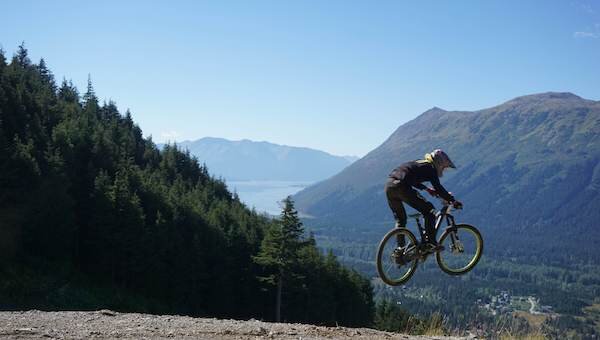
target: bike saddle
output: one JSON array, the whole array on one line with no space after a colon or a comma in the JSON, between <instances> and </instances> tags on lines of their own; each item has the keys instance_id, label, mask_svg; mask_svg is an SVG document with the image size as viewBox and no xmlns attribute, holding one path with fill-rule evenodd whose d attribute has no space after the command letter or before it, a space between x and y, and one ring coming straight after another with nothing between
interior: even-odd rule
<instances>
[{"instance_id":1,"label":"bike saddle","mask_svg":"<svg viewBox=\"0 0 600 340\"><path fill-rule=\"evenodd\" d=\"M422 217L422 214L420 213L415 213L413 214L409 214L408 217L413 218L417 218Z\"/></svg>"}]
</instances>

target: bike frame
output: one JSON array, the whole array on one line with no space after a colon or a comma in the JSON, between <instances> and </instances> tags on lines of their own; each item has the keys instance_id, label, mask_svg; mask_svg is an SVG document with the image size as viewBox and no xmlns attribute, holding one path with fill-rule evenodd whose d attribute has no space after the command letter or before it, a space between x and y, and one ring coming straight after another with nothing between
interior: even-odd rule
<instances>
[{"instance_id":1,"label":"bike frame","mask_svg":"<svg viewBox=\"0 0 600 340\"><path fill-rule=\"evenodd\" d=\"M442 199L443 207L435 214L434 229L436 241L438 239L437 234L445 218L447 225L438 242L444 243L441 248L433 249L429 247L422 247L425 229L421 221L422 213L411 214L406 217L415 218L421 238L420 243L417 235L404 227L392 229L383 238L378 247L376 263L378 273L384 282L390 285L395 286L405 283L414 274L419 263L425 263L429 256L435 255L439 267L449 275L459 275L467 273L476 265L481 257L483 246L483 240L479 231L474 226L466 224L456 224L454 217L451 213L452 209L460 209L460 206L456 208L449 202ZM446 257L452 254L460 254L465 253L465 248L458 236L458 231L464 229L467 234L472 234L475 238L475 245L474 252L468 263L459 268L455 268L453 264L446 263ZM398 277L394 274L389 274L387 270L395 266L399 268L406 266L407 272ZM451 252L441 255L445 247ZM470 256L471 247L465 255ZM409 245L405 242L408 237ZM405 272L402 268L400 273ZM388 245L393 247L388 249ZM395 236L396 240L391 239Z\"/></svg>"},{"instance_id":2,"label":"bike frame","mask_svg":"<svg viewBox=\"0 0 600 340\"><path fill-rule=\"evenodd\" d=\"M453 206L447 201L443 200L443 206L441 210L436 214L436 218L434 226L434 230L436 238L439 230L441 227L443 219L445 218L447 223L447 229L455 227L455 223L454 216L450 212ZM424 227L421 223L421 218L422 214L418 214L415 218L422 241L425 231ZM451 234L453 244L458 238L455 232Z\"/></svg>"}]
</instances>

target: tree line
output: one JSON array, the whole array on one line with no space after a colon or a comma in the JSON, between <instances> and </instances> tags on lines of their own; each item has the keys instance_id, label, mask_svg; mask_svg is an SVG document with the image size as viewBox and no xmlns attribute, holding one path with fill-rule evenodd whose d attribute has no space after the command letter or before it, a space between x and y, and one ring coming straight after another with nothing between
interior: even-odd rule
<instances>
[{"instance_id":1,"label":"tree line","mask_svg":"<svg viewBox=\"0 0 600 340\"><path fill-rule=\"evenodd\" d=\"M145 138L128 110L122 115L113 101L100 103L90 80L83 96L70 80L57 83L43 59L36 64L31 62L26 49L22 44L10 61L0 52L0 278L0 309L90 309L109 308L113 310L238 318L254 318L333 325L363 326L372 324L374 315L373 289L369 281L354 271L343 267L331 253L325 255L317 249L314 237L306 235L290 198L285 201L281 218L272 218L247 208L222 180L212 177L204 164L175 145L167 145L160 151L151 138Z\"/></svg>"}]
</instances>

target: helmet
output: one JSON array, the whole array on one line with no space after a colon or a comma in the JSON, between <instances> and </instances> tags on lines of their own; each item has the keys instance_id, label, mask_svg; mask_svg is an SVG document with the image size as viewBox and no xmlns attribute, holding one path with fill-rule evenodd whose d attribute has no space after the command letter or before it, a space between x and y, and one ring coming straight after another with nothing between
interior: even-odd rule
<instances>
[{"instance_id":1,"label":"helmet","mask_svg":"<svg viewBox=\"0 0 600 340\"><path fill-rule=\"evenodd\" d=\"M437 171L438 176L441 177L443 176L443 170L448 167L453 168L457 168L448 156L442 149L437 149L426 155L426 159L431 161L435 167Z\"/></svg>"},{"instance_id":2,"label":"helmet","mask_svg":"<svg viewBox=\"0 0 600 340\"><path fill-rule=\"evenodd\" d=\"M449 157L444 151L440 149L437 149L432 152L432 155L434 162L439 163L441 166L446 167L454 168L455 169L456 167Z\"/></svg>"}]
</instances>

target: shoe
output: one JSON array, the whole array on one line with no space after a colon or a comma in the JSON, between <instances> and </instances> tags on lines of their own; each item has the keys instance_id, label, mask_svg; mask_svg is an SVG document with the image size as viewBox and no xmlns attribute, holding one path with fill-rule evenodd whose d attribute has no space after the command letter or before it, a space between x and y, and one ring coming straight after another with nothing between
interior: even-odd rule
<instances>
[{"instance_id":1,"label":"shoe","mask_svg":"<svg viewBox=\"0 0 600 340\"><path fill-rule=\"evenodd\" d=\"M428 253L436 253L444 250L445 249L443 246L433 242L427 242L423 244L423 250Z\"/></svg>"}]
</instances>

